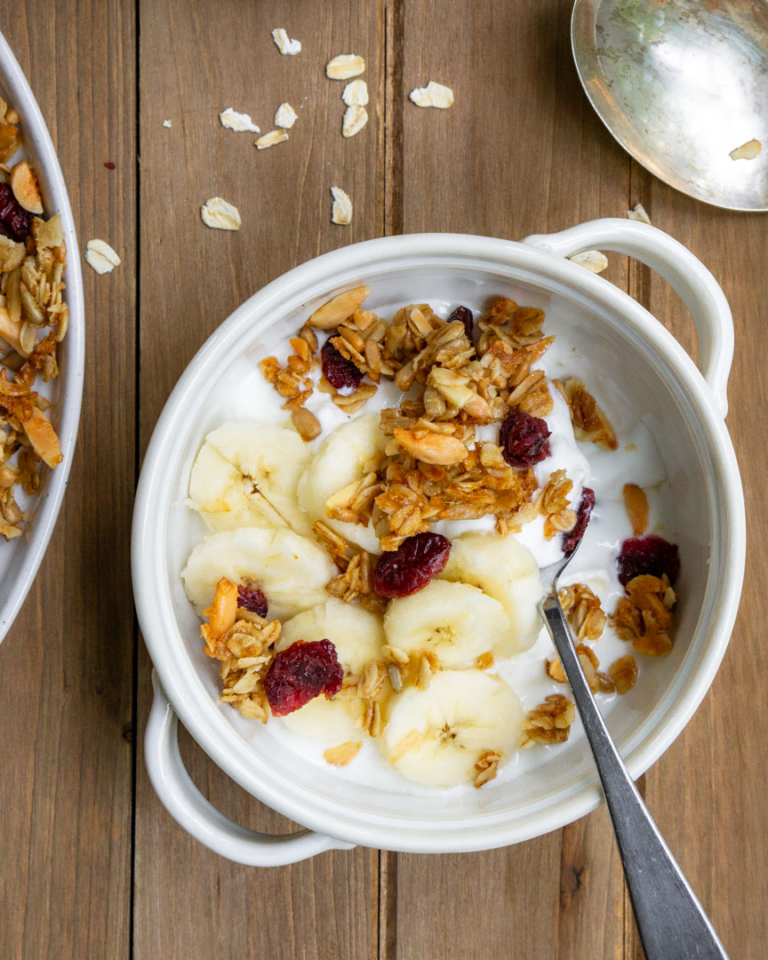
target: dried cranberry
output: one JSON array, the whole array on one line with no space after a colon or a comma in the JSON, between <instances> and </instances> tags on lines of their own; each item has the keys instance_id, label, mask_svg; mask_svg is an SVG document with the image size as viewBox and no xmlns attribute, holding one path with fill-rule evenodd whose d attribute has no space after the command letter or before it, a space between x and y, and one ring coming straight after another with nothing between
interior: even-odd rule
<instances>
[{"instance_id":1,"label":"dried cranberry","mask_svg":"<svg viewBox=\"0 0 768 960\"><path fill-rule=\"evenodd\" d=\"M9 184L0 182L0 233L18 242L24 241L30 233L32 216L17 201Z\"/></svg>"},{"instance_id":2,"label":"dried cranberry","mask_svg":"<svg viewBox=\"0 0 768 960\"><path fill-rule=\"evenodd\" d=\"M322 369L323 374L331 385L338 390L349 388L357 389L363 378L363 373L349 360L344 357L328 339L321 351Z\"/></svg>"},{"instance_id":3,"label":"dried cranberry","mask_svg":"<svg viewBox=\"0 0 768 960\"><path fill-rule=\"evenodd\" d=\"M515 411L507 416L501 426L499 439L505 462L511 466L522 467L530 466L543 460L551 454L549 439L551 433L544 420L521 411Z\"/></svg>"},{"instance_id":4,"label":"dried cranberry","mask_svg":"<svg viewBox=\"0 0 768 960\"><path fill-rule=\"evenodd\" d=\"M451 314L448 319L448 323L458 320L462 322L464 326L467 338L473 344L473 315L471 310L463 306L458 306Z\"/></svg>"},{"instance_id":5,"label":"dried cranberry","mask_svg":"<svg viewBox=\"0 0 768 960\"><path fill-rule=\"evenodd\" d=\"M379 560L374 572L374 588L380 595L391 598L408 596L422 589L439 573L446 567L452 543L444 536L434 533L422 533L405 539L397 550L383 554Z\"/></svg>"},{"instance_id":6,"label":"dried cranberry","mask_svg":"<svg viewBox=\"0 0 768 960\"><path fill-rule=\"evenodd\" d=\"M116 165L115 163L110 161L111 162L105 162L104 164L105 168L109 169L110 170L114 170L116 169Z\"/></svg>"},{"instance_id":7,"label":"dried cranberry","mask_svg":"<svg viewBox=\"0 0 768 960\"><path fill-rule=\"evenodd\" d=\"M268 602L262 590L257 587L247 587L240 585L238 588L238 606L256 614L264 619L267 615L268 611Z\"/></svg>"},{"instance_id":8,"label":"dried cranberry","mask_svg":"<svg viewBox=\"0 0 768 960\"><path fill-rule=\"evenodd\" d=\"M330 699L342 688L343 668L339 662L335 646L327 638L320 641L307 642L299 640L277 654L264 680L264 687L273 715L284 716L297 710L322 693Z\"/></svg>"},{"instance_id":9,"label":"dried cranberry","mask_svg":"<svg viewBox=\"0 0 768 960\"><path fill-rule=\"evenodd\" d=\"M584 487L582 493L577 513L577 518L576 523L573 529L563 534L563 551L566 556L570 556L574 551L580 542L583 536L591 516L592 511L595 505L595 495L592 489Z\"/></svg>"},{"instance_id":10,"label":"dried cranberry","mask_svg":"<svg viewBox=\"0 0 768 960\"><path fill-rule=\"evenodd\" d=\"M656 535L649 535L641 538L631 538L624 541L618 558L619 580L625 586L637 576L647 574L661 578L665 573L673 585L679 572L680 562L678 546Z\"/></svg>"}]
</instances>

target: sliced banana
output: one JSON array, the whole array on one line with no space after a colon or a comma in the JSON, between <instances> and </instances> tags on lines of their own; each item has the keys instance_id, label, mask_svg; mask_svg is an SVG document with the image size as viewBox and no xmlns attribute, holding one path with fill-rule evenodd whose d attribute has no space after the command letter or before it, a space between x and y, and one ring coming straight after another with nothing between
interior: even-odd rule
<instances>
[{"instance_id":1,"label":"sliced banana","mask_svg":"<svg viewBox=\"0 0 768 960\"><path fill-rule=\"evenodd\" d=\"M334 644L345 674L359 675L369 661L380 658L384 635L380 618L362 608L330 598L326 603L299 614L283 624L281 637L276 648L282 650L299 640L312 641L327 639ZM336 745L362 737L361 723L364 706L360 699L328 698L320 695L298 710L280 719L293 733L332 745Z\"/></svg>"},{"instance_id":2,"label":"sliced banana","mask_svg":"<svg viewBox=\"0 0 768 960\"><path fill-rule=\"evenodd\" d=\"M405 777L428 786L446 788L473 781L476 775L475 764L484 751L493 750L508 758L517 748L522 728L523 709L517 696L509 686L494 676L476 670L448 671L436 673L426 691L413 687L391 698L388 705L386 722L380 737L380 744L385 757Z\"/></svg>"},{"instance_id":3,"label":"sliced banana","mask_svg":"<svg viewBox=\"0 0 768 960\"><path fill-rule=\"evenodd\" d=\"M511 630L506 641L496 647L498 657L510 656L528 649L535 643L542 626L536 605L544 592L536 561L529 549L511 537L492 532L467 532L453 539L448 563L439 577L477 586L503 606L511 624Z\"/></svg>"},{"instance_id":4,"label":"sliced banana","mask_svg":"<svg viewBox=\"0 0 768 960\"><path fill-rule=\"evenodd\" d=\"M411 656L431 651L435 654L444 668L460 668L472 666L479 656L492 650L502 650L508 642L510 631L509 618L500 602L487 595L476 586L444 580L434 580L424 588L411 596L393 600L389 603L384 619L384 629L388 644L401 649Z\"/></svg>"},{"instance_id":5,"label":"sliced banana","mask_svg":"<svg viewBox=\"0 0 768 960\"><path fill-rule=\"evenodd\" d=\"M350 484L361 479L376 466L376 462L388 439L379 428L379 415L367 415L356 419L338 428L324 441L301 480L298 489L299 504L313 522L320 520L326 523L347 539L371 553L380 554L379 542L373 527L329 519L326 513L326 502L331 496Z\"/></svg>"},{"instance_id":6,"label":"sliced banana","mask_svg":"<svg viewBox=\"0 0 768 960\"><path fill-rule=\"evenodd\" d=\"M327 597L325 586L338 571L324 550L312 541L286 528L277 529L266 526L251 526L229 531L224 531L208 536L193 549L182 575L187 595L200 614L211 603L218 580L223 576L238 584L253 580L264 590L269 606L269 618L282 620L323 602Z\"/></svg>"},{"instance_id":7,"label":"sliced banana","mask_svg":"<svg viewBox=\"0 0 768 960\"><path fill-rule=\"evenodd\" d=\"M191 473L189 493L191 506L198 510L209 528L214 531L253 525L263 525L264 519L277 526L288 524L299 533L308 534L312 524L295 499L299 480L311 458L311 452L296 431L268 424L229 421L210 433L197 457Z\"/></svg>"},{"instance_id":8,"label":"sliced banana","mask_svg":"<svg viewBox=\"0 0 768 960\"><path fill-rule=\"evenodd\" d=\"M247 526L268 524L277 527L287 527L286 523L254 485L253 481L246 478L210 444L205 442L198 454L191 473L189 491L189 505L198 511L210 531L228 530Z\"/></svg>"}]
</instances>

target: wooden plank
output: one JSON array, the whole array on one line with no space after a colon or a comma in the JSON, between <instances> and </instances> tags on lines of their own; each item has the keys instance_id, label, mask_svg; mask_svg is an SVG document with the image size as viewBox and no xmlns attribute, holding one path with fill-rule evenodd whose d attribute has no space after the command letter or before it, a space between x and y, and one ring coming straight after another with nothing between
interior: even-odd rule
<instances>
[{"instance_id":1,"label":"wooden plank","mask_svg":"<svg viewBox=\"0 0 768 960\"><path fill-rule=\"evenodd\" d=\"M84 266L88 363L78 448L61 516L39 575L19 617L0 649L0 729L2 836L0 955L5 958L128 958L130 933L131 753L133 622L128 548L134 472L135 162L134 21L132 8L114 1L84 8L71 0L54 5L34 0L22 5L3 1L0 6L3 29L33 87L58 150L82 246L92 236L107 239L123 257L123 265L110 276L100 277ZM103 167L106 160L117 164L113 172Z\"/></svg>"},{"instance_id":2,"label":"wooden plank","mask_svg":"<svg viewBox=\"0 0 768 960\"><path fill-rule=\"evenodd\" d=\"M768 932L768 874L765 868L765 837L768 830L768 810L763 800L768 786L764 757L763 732L768 722L768 703L755 690L755 679L766 675L768 659L762 628L762 610L768 559L765 537L759 534L749 538L748 566L740 614L727 655L711 690L684 733L646 777L646 799L653 814L717 928L731 955L756 960L764 955ZM736 353L730 381L728 427L735 444L746 495L749 531L762 530L768 506L764 444L754 425L768 394L763 315L768 289L762 254L768 232L764 217L717 210L686 197L639 170L633 177L634 200L645 202L654 223L689 247L714 273L730 302L736 327ZM682 303L656 275L648 274L647 299L653 314L664 321L687 350L696 345L691 322ZM643 957L633 932L627 956L639 960Z\"/></svg>"},{"instance_id":3,"label":"wooden plank","mask_svg":"<svg viewBox=\"0 0 768 960\"><path fill-rule=\"evenodd\" d=\"M178 0L145 0L140 5L141 49L141 436L145 445L168 393L196 349L226 316L260 286L297 264L334 247L380 234L383 229L383 29L376 3L307 5L290 9L278 2L218 5ZM159 805L140 763L137 775L134 955L140 960L209 958L225 948L226 956L356 960L375 956L377 947L378 854L367 850L328 854L298 866L261 871L234 865L214 855L184 834ZM186 736L183 753L193 778L219 810L247 825L270 832L285 832L291 825L234 786ZM341 138L343 84L326 79L323 68L330 56L347 51L365 56L371 98L368 127L352 141ZM287 142L260 152L253 147L254 135L222 130L217 114L227 106L249 114L266 133L277 105L288 100L300 114ZM199 204L217 194L238 205L244 223L239 233L214 232L200 223ZM351 193L355 207L353 224L345 228L330 224L330 186L336 184ZM280 56L269 31L281 26L304 44L299 57ZM139 688L139 717L146 718L150 694L148 660L142 649Z\"/></svg>"},{"instance_id":4,"label":"wooden plank","mask_svg":"<svg viewBox=\"0 0 768 960\"><path fill-rule=\"evenodd\" d=\"M538 1L505 6L447 2L438 9L426 2L405 4L402 91L404 139L402 202L403 231L446 230L518 239L530 233L550 232L599 216L623 216L628 198L629 161L596 119L580 89L569 48L570 2ZM397 939L385 957L399 960L529 958L621 957L623 953L623 885L607 816L602 811L557 833L505 850L461 856L399 856L397 867L397 891L388 895L397 912ZM455 92L455 104L449 111L420 110L404 100L411 89L432 79L448 84ZM612 255L607 277L626 289L628 278L626 259Z\"/></svg>"}]
</instances>

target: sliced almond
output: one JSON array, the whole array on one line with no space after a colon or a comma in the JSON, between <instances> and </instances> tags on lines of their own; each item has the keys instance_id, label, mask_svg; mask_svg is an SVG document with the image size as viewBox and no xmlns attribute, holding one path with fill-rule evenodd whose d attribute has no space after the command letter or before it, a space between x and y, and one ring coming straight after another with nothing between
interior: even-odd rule
<instances>
[{"instance_id":1,"label":"sliced almond","mask_svg":"<svg viewBox=\"0 0 768 960\"><path fill-rule=\"evenodd\" d=\"M333 197L332 212L332 223L339 225L348 225L351 223L353 208L351 199L347 193L339 187L333 186L331 192Z\"/></svg>"},{"instance_id":2,"label":"sliced almond","mask_svg":"<svg viewBox=\"0 0 768 960\"><path fill-rule=\"evenodd\" d=\"M758 139L753 139L732 150L729 154L732 160L741 160L739 159L750 160L754 159L761 153L762 147L761 143Z\"/></svg>"},{"instance_id":3,"label":"sliced almond","mask_svg":"<svg viewBox=\"0 0 768 960\"><path fill-rule=\"evenodd\" d=\"M461 440L457 438L428 430L395 428L394 437L403 448L415 458L424 462L441 465L448 465L464 461L469 456L469 451Z\"/></svg>"},{"instance_id":4,"label":"sliced almond","mask_svg":"<svg viewBox=\"0 0 768 960\"><path fill-rule=\"evenodd\" d=\"M350 138L354 136L364 128L368 121L368 113L364 106L358 105L348 106L344 114L342 129L342 135L346 138Z\"/></svg>"},{"instance_id":5,"label":"sliced almond","mask_svg":"<svg viewBox=\"0 0 768 960\"><path fill-rule=\"evenodd\" d=\"M587 250L567 258L572 262L581 266L593 273L598 274L602 273L608 266L608 260L603 252L595 250Z\"/></svg>"},{"instance_id":6,"label":"sliced almond","mask_svg":"<svg viewBox=\"0 0 768 960\"><path fill-rule=\"evenodd\" d=\"M360 79L356 79L349 82L345 87L342 95L342 99L345 104L350 107L355 105L364 106L368 105L369 99L368 90L366 81Z\"/></svg>"},{"instance_id":7,"label":"sliced almond","mask_svg":"<svg viewBox=\"0 0 768 960\"><path fill-rule=\"evenodd\" d=\"M271 31L272 37L275 44L282 55L294 56L300 53L302 48L301 42L295 39L291 39L284 28L276 28Z\"/></svg>"},{"instance_id":8,"label":"sliced almond","mask_svg":"<svg viewBox=\"0 0 768 960\"><path fill-rule=\"evenodd\" d=\"M628 219L644 223L651 225L650 217L642 204L638 202L632 210L628 210L626 214Z\"/></svg>"},{"instance_id":9,"label":"sliced almond","mask_svg":"<svg viewBox=\"0 0 768 960\"><path fill-rule=\"evenodd\" d=\"M236 231L240 229L242 221L238 209L221 197L212 197L201 208L201 216L204 223L211 228L223 230Z\"/></svg>"},{"instance_id":10,"label":"sliced almond","mask_svg":"<svg viewBox=\"0 0 768 960\"><path fill-rule=\"evenodd\" d=\"M289 102L282 102L275 113L274 123L277 128L290 129L299 117Z\"/></svg>"},{"instance_id":11,"label":"sliced almond","mask_svg":"<svg viewBox=\"0 0 768 960\"><path fill-rule=\"evenodd\" d=\"M337 766L345 766L350 763L358 753L362 746L362 742L346 742L336 747L330 748L325 751L323 755L325 760L330 764Z\"/></svg>"},{"instance_id":12,"label":"sliced almond","mask_svg":"<svg viewBox=\"0 0 768 960\"><path fill-rule=\"evenodd\" d=\"M291 415L291 419L295 428L305 442L308 442L316 438L321 432L321 425L315 416L308 410L304 406L293 411Z\"/></svg>"},{"instance_id":13,"label":"sliced almond","mask_svg":"<svg viewBox=\"0 0 768 960\"><path fill-rule=\"evenodd\" d=\"M623 488L624 502L633 530L633 536L642 536L647 530L649 519L649 507L647 497L643 489L635 484L625 484Z\"/></svg>"},{"instance_id":14,"label":"sliced almond","mask_svg":"<svg viewBox=\"0 0 768 960\"><path fill-rule=\"evenodd\" d=\"M341 321L345 320L361 306L371 291L371 286L361 285L336 296L319 308L312 314L307 322L309 326L321 329L330 329L336 327Z\"/></svg>"},{"instance_id":15,"label":"sliced almond","mask_svg":"<svg viewBox=\"0 0 768 960\"><path fill-rule=\"evenodd\" d=\"M24 160L14 165L10 172L10 184L16 199L26 210L38 215L43 213L43 206L37 179L28 161Z\"/></svg>"},{"instance_id":16,"label":"sliced almond","mask_svg":"<svg viewBox=\"0 0 768 960\"><path fill-rule=\"evenodd\" d=\"M365 60L360 56L352 54L337 55L329 61L326 66L326 74L330 79L341 80L347 79L358 76L365 71Z\"/></svg>"},{"instance_id":17,"label":"sliced almond","mask_svg":"<svg viewBox=\"0 0 768 960\"><path fill-rule=\"evenodd\" d=\"M256 125L248 114L240 113L231 108L227 108L218 115L221 123L225 128L240 132L246 132L261 133L260 127Z\"/></svg>"},{"instance_id":18,"label":"sliced almond","mask_svg":"<svg viewBox=\"0 0 768 960\"><path fill-rule=\"evenodd\" d=\"M268 148L272 146L288 140L289 136L285 130L277 129L269 132L258 138L255 142L255 146L260 150Z\"/></svg>"},{"instance_id":19,"label":"sliced almond","mask_svg":"<svg viewBox=\"0 0 768 960\"><path fill-rule=\"evenodd\" d=\"M104 274L110 272L121 263L121 259L111 246L102 240L94 239L87 242L86 260L91 267L99 274Z\"/></svg>"},{"instance_id":20,"label":"sliced almond","mask_svg":"<svg viewBox=\"0 0 768 960\"><path fill-rule=\"evenodd\" d=\"M419 107L432 107L440 109L446 109L452 106L454 102L454 98L453 91L448 87L431 80L426 87L416 88L409 94L411 101Z\"/></svg>"}]
</instances>

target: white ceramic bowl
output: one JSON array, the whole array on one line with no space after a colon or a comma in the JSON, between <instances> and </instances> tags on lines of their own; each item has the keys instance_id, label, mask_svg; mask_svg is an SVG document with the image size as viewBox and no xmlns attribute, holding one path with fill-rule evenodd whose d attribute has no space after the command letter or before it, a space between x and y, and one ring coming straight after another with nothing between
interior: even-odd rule
<instances>
[{"instance_id":1,"label":"white ceramic bowl","mask_svg":"<svg viewBox=\"0 0 768 960\"><path fill-rule=\"evenodd\" d=\"M55 470L42 469L40 491L26 501L29 519L25 533L7 544L0 539L0 642L10 628L33 582L52 534L66 488L73 457L79 420L83 385L85 347L82 280L77 239L70 205L63 177L52 142L40 109L21 69L4 37L0 33L0 94L19 114L25 144L16 158L28 157L39 177L46 215L60 214L67 246L67 268L63 276L67 287L65 294L70 314L70 327L59 352L60 377L48 385L39 384L35 388L54 402L53 419L60 439L63 460Z\"/></svg>"},{"instance_id":2,"label":"white ceramic bowl","mask_svg":"<svg viewBox=\"0 0 768 960\"><path fill-rule=\"evenodd\" d=\"M144 746L150 777L163 803L182 826L208 846L233 860L258 865L287 863L326 849L355 843L401 851L430 852L468 851L509 845L557 828L591 811L602 799L585 739L575 737L549 761L517 780L463 793L420 795L358 784L308 764L260 724L247 721L217 699L217 672L200 650L199 623L185 597L179 575L189 543L190 514L184 503L190 466L210 423L212 395L234 357L248 354L267 329L280 323L293 332L313 309L339 291L363 281L373 286L367 305L374 310L408 302L481 304L490 295L504 295L546 309L548 333L567 329L568 340L592 359L633 410L642 410L658 441L679 506L678 539L683 560L676 650L655 672L656 681L637 685L635 698L610 714L609 725L634 777L645 771L680 733L709 687L727 645L737 609L744 566L745 523L738 467L724 423L726 383L733 350L733 325L726 300L711 275L685 248L653 227L622 220L600 220L552 236L530 237L523 244L476 237L438 234L384 238L343 248L292 270L247 301L208 340L180 379L159 421L147 453L137 495L133 534L133 581L139 619L155 668L155 698ZM697 325L702 374L662 325L622 291L563 257L593 247L631 254L659 271L684 298ZM313 832L271 838L242 829L216 812L194 787L180 761L176 736L177 715L210 757L250 793Z\"/></svg>"}]
</instances>

